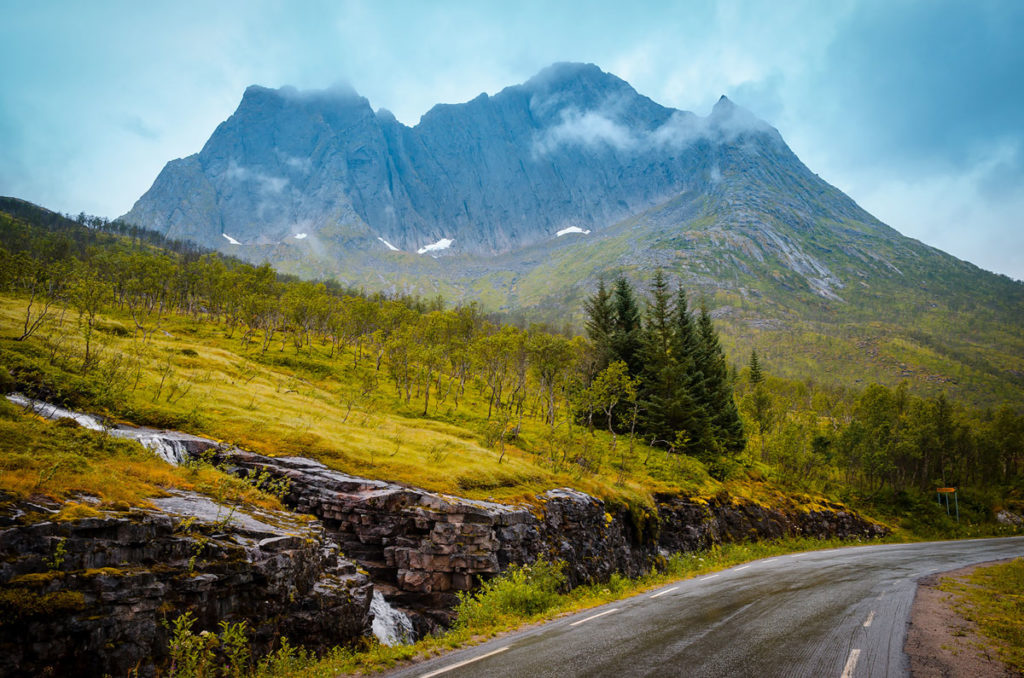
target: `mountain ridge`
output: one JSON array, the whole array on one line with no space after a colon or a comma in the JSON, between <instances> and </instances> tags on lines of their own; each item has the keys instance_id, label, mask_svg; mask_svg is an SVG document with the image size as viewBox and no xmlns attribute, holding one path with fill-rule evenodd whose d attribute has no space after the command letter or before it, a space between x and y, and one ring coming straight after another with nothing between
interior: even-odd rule
<instances>
[{"instance_id":1,"label":"mountain ridge","mask_svg":"<svg viewBox=\"0 0 1024 678\"><path fill-rule=\"evenodd\" d=\"M892 385L904 379L921 382L926 393L949 388L974 401L1024 395L1024 284L985 271L894 231L801 163L776 129L723 96L706 116L667 108L636 92L627 82L587 64L556 64L523 83L463 103L435 105L411 128L348 88L309 93L248 87L237 112L220 125L198 154L171 163L125 218L177 238L186 238L254 262L268 261L284 272L373 290L443 297L455 303L474 302L532 321L580 327L582 301L593 292L599 279L622 275L640 284L655 267L709 305L723 331L723 341L734 360L754 348L788 377L822 378L853 386L866 378Z\"/></svg>"},{"instance_id":2,"label":"mountain ridge","mask_svg":"<svg viewBox=\"0 0 1024 678\"><path fill-rule=\"evenodd\" d=\"M170 163L124 219L210 246L225 245L219 236L226 234L243 243L267 244L328 225L341 224L371 240L380 237L408 252L449 237L455 243L451 251L495 255L534 243L567 227L595 230L661 203L685 189L715 183L715 167L704 167L706 140L731 142L743 139L758 146L786 147L776 129L724 98L704 117L658 105L622 80L588 64L563 63L545 69L523 84L510 86L491 96L483 94L463 104L440 104L428 110L414 127L405 126L347 86L309 92L253 86L246 89L236 113L218 127L199 153Z\"/></svg>"}]
</instances>

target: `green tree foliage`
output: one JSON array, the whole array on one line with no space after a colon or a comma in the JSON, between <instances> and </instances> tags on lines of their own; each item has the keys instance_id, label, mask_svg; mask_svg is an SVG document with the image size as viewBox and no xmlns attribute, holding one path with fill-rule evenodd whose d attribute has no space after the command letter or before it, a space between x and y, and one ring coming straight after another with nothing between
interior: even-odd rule
<instances>
[{"instance_id":1,"label":"green tree foliage","mask_svg":"<svg viewBox=\"0 0 1024 678\"><path fill-rule=\"evenodd\" d=\"M630 374L638 374L640 370L640 355L642 326L641 315L631 284L623 277L616 278L613 294L614 322L614 332L612 338L612 346L614 358L625 363Z\"/></svg>"},{"instance_id":2,"label":"green tree foliage","mask_svg":"<svg viewBox=\"0 0 1024 678\"><path fill-rule=\"evenodd\" d=\"M730 372L708 309L692 314L685 290L671 291L663 273L656 272L646 287L644 311L632 286L620 278L585 303L587 337L569 338L536 326L525 330L490 322L474 305L446 308L437 300L363 294L326 281L304 282L279 274L268 265L256 266L185 245L170 243L139 229L87 218L87 226L54 215L34 224L0 210L0 290L25 309L9 339L13 342L0 371L1 384L72 406L99 403L113 411L131 399L143 364L167 366L148 401L180 399L189 386L175 377L175 355L160 355L152 340L170 315L190 319L238 346L238 352L253 360L345 376L339 396L358 409L388 395L410 416L446 417L459 408L468 389L488 405L478 413L484 439L504 452L506 441L519 437L524 418L544 422L549 440L521 444L585 471L603 463L593 437L575 435L572 427L582 422L609 431L621 451L620 470L630 461L617 436L634 433L658 448L699 458L714 468L726 468L722 456L766 463L766 472L796 487L829 491L851 487L864 492L928 492L937 485L1019 488L1024 480L1024 417L1018 403L988 411L971 411L943 396L919 398L906 389L871 385L858 391L787 381L767 372L756 352L740 379ZM129 347L115 356L102 355L107 332L130 338ZM100 322L105 315L119 317L119 322ZM747 436L749 459L740 457Z\"/></svg>"},{"instance_id":3,"label":"green tree foliage","mask_svg":"<svg viewBox=\"0 0 1024 678\"><path fill-rule=\"evenodd\" d=\"M745 435L732 392L732 380L717 333L705 308L695 322L689 310L685 291L680 288L673 301L664 273L656 271L650 285L650 297L645 314L640 313L631 285L623 278L617 279L612 295L601 285L585 305L588 332L595 345L596 364L602 365L605 354L624 365L627 375L636 381L637 397L634 417L620 410L619 420L604 419L615 414L595 405L592 398L584 398L582 406L591 425L596 415L599 424L620 432L638 426L640 433L653 444L711 461L721 454L736 455L745 447Z\"/></svg>"}]
</instances>

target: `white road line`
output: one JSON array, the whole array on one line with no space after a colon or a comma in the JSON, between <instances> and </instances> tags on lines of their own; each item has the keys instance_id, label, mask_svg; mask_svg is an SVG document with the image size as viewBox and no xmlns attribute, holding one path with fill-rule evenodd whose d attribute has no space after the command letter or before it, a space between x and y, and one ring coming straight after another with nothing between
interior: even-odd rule
<instances>
[{"instance_id":1,"label":"white road line","mask_svg":"<svg viewBox=\"0 0 1024 678\"><path fill-rule=\"evenodd\" d=\"M680 587L676 586L652 595L648 597L652 599L666 594L675 591Z\"/></svg>"},{"instance_id":2,"label":"white road line","mask_svg":"<svg viewBox=\"0 0 1024 678\"><path fill-rule=\"evenodd\" d=\"M866 620L863 624L864 628L870 627L873 621L875 614L875 610L871 610Z\"/></svg>"},{"instance_id":3,"label":"white road line","mask_svg":"<svg viewBox=\"0 0 1024 678\"><path fill-rule=\"evenodd\" d=\"M706 576L701 580L704 581L715 578L719 576L718 574L713 574Z\"/></svg>"},{"instance_id":4,"label":"white road line","mask_svg":"<svg viewBox=\"0 0 1024 678\"><path fill-rule=\"evenodd\" d=\"M795 558L803 557L810 554L808 553L810 552L804 552L800 553L792 554L792 557Z\"/></svg>"},{"instance_id":5,"label":"white road line","mask_svg":"<svg viewBox=\"0 0 1024 678\"><path fill-rule=\"evenodd\" d=\"M745 565L735 568L736 571L747 569L751 565Z\"/></svg>"},{"instance_id":6,"label":"white road line","mask_svg":"<svg viewBox=\"0 0 1024 678\"><path fill-rule=\"evenodd\" d=\"M505 651L509 649L509 645L485 654L453 664L423 675L419 678L431 678L480 660L487 658Z\"/></svg>"},{"instance_id":7,"label":"white road line","mask_svg":"<svg viewBox=\"0 0 1024 678\"><path fill-rule=\"evenodd\" d=\"M570 626L576 626L592 620L618 611L618 608L613 608L597 614L587 618L571 623Z\"/></svg>"},{"instance_id":8,"label":"white road line","mask_svg":"<svg viewBox=\"0 0 1024 678\"><path fill-rule=\"evenodd\" d=\"M854 670L858 660L861 650L859 649L851 649L848 659L841 674L841 678L852 678Z\"/></svg>"}]
</instances>

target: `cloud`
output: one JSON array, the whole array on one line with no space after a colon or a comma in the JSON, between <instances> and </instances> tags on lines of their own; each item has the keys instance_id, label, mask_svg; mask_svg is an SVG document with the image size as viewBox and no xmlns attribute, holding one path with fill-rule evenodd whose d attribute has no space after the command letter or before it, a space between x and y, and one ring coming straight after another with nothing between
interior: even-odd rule
<instances>
[{"instance_id":1,"label":"cloud","mask_svg":"<svg viewBox=\"0 0 1024 678\"><path fill-rule=\"evenodd\" d=\"M932 194L912 186L942 186L980 204L965 216L995 226L1000 218L1009 243L1021 221L1001 213L997 202L1020 205L1024 172L1013 157L981 176L978 157L997 139L1020 144L1024 89L1016 85L1024 65L1018 30L1024 20L1024 3L921 0L882 3L860 0L697 0L681 3L654 0L639 9L611 0L594 0L583 13L572 3L442 3L315 0L299 8L276 0L227 0L214 4L185 0L171 4L20 3L4 15L5 40L0 42L0 60L19 66L0 70L0 189L63 211L118 215L144 192L168 160L195 153L235 108L246 85L316 89L347 78L361 95L411 125L436 102L461 102L524 80L555 61L594 62L661 104L685 110L706 111L723 93L770 121L809 167L873 210L873 196L888 196L877 215L902 231L930 242L930 231L916 230L918 206ZM621 133L625 120L605 111L583 111L564 121L563 142L637 149L644 145ZM684 124L662 130L667 143L682 143L691 130ZM908 185L903 198L885 184ZM962 225L959 238L968 242L974 234Z\"/></svg>"},{"instance_id":2,"label":"cloud","mask_svg":"<svg viewBox=\"0 0 1024 678\"><path fill-rule=\"evenodd\" d=\"M589 148L610 147L621 152L644 152L685 148L702 139L731 143L747 133L766 133L779 136L773 127L745 109L726 101L720 102L707 117L702 117L686 111L674 111L664 123L651 130L629 125L624 121L626 106L621 96L608 98L593 110L582 110L568 104L558 112L559 123L541 131L534 143L534 154L544 155L566 146L580 146ZM531 110L549 112L564 102L564 97L557 96L548 98L555 101L531 102Z\"/></svg>"},{"instance_id":3,"label":"cloud","mask_svg":"<svg viewBox=\"0 0 1024 678\"><path fill-rule=\"evenodd\" d=\"M642 144L642 139L626 126L620 124L598 111L581 111L575 108L568 108L561 111L562 121L553 127L547 129L535 143L534 150L541 155L552 152L560 147L576 145L589 147L610 146L620 151L631 150Z\"/></svg>"},{"instance_id":4,"label":"cloud","mask_svg":"<svg viewBox=\"0 0 1024 678\"><path fill-rule=\"evenodd\" d=\"M160 139L160 133L148 124L138 115L125 115L120 124L121 128L143 139L151 141Z\"/></svg>"},{"instance_id":5,"label":"cloud","mask_svg":"<svg viewBox=\"0 0 1024 678\"><path fill-rule=\"evenodd\" d=\"M231 160L227 169L224 174L227 179L239 182L250 182L255 183L260 194L266 196L278 195L289 185L289 180L284 177L274 177L257 170L239 166L236 161Z\"/></svg>"},{"instance_id":6,"label":"cloud","mask_svg":"<svg viewBox=\"0 0 1024 678\"><path fill-rule=\"evenodd\" d=\"M889 170L882 173L868 172L854 176L850 190L865 208L897 229L930 245L989 270L1005 273L1018 280L1024 280L1024 261L1019 254L1024 251L1024 229L1019 228L1024 210L1024 192L1020 189L1022 178L1019 165L1021 150L1019 143L1007 141L990 147L976 157L966 170L910 174Z\"/></svg>"}]
</instances>

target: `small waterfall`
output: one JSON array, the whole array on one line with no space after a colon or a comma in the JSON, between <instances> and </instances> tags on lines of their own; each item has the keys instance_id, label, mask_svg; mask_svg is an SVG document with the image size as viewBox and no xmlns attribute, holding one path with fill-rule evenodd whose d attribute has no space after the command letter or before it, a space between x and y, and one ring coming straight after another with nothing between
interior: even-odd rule
<instances>
[{"instance_id":1,"label":"small waterfall","mask_svg":"<svg viewBox=\"0 0 1024 678\"><path fill-rule=\"evenodd\" d=\"M412 623L408 616L401 612L392 608L381 593L375 589L373 593L370 609L373 616L372 631L381 644L388 646L410 643L415 640Z\"/></svg>"},{"instance_id":2,"label":"small waterfall","mask_svg":"<svg viewBox=\"0 0 1024 678\"><path fill-rule=\"evenodd\" d=\"M47 419L55 420L67 418L74 420L81 426L88 429L100 431L105 428L102 422L99 418L90 415L74 412L42 401L30 399L23 395L16 393L5 396L9 401L22 408L31 409L36 413Z\"/></svg>"},{"instance_id":3,"label":"small waterfall","mask_svg":"<svg viewBox=\"0 0 1024 678\"><path fill-rule=\"evenodd\" d=\"M142 445L172 465L180 465L189 459L190 455L187 448L184 443L180 440L156 434L146 434L135 436L124 436L134 438L139 441Z\"/></svg>"},{"instance_id":4,"label":"small waterfall","mask_svg":"<svg viewBox=\"0 0 1024 678\"><path fill-rule=\"evenodd\" d=\"M20 407L31 409L39 415L47 419L54 420L69 418L74 420L82 427L98 431L105 431L110 435L115 437L136 440L148 449L172 465L180 465L191 457L182 435L171 432L163 432L152 429L124 426L105 426L101 418L68 410L52 404L28 398L20 394L11 394L6 396L8 400Z\"/></svg>"}]
</instances>

